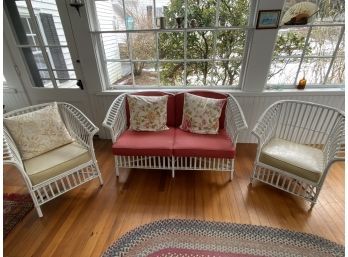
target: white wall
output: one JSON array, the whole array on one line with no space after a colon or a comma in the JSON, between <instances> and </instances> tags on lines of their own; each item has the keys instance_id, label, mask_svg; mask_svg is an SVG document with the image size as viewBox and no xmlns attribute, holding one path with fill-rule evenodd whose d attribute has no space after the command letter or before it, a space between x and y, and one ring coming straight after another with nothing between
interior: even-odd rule
<instances>
[{"instance_id":1,"label":"white wall","mask_svg":"<svg viewBox=\"0 0 348 257\"><path fill-rule=\"evenodd\" d=\"M24 88L23 83L20 79L17 73L15 64L13 63L13 59L10 53L9 47L5 41L3 43L3 72L5 76L6 80L6 84L3 84L3 103L5 106L5 111L7 112L28 106L30 103Z\"/></svg>"},{"instance_id":2,"label":"white wall","mask_svg":"<svg viewBox=\"0 0 348 257\"><path fill-rule=\"evenodd\" d=\"M16 90L11 88L12 89L4 89L3 92L3 105L5 106L4 111L7 112L18 109L23 108L29 105L28 99L27 98L25 94L21 91ZM8 87L12 87L11 83Z\"/></svg>"}]
</instances>

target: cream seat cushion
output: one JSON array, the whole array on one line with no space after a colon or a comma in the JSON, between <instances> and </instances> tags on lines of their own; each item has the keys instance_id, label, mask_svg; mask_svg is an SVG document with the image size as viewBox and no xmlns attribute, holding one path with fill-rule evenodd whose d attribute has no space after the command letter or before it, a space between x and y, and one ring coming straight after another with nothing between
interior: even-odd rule
<instances>
[{"instance_id":1,"label":"cream seat cushion","mask_svg":"<svg viewBox=\"0 0 348 257\"><path fill-rule=\"evenodd\" d=\"M91 160L91 157L87 149L82 146L76 142L73 142L45 153L39 156L24 161L24 165L27 173L33 185L35 185L47 180L48 179L63 173L78 166Z\"/></svg>"},{"instance_id":2,"label":"cream seat cushion","mask_svg":"<svg viewBox=\"0 0 348 257\"><path fill-rule=\"evenodd\" d=\"M323 153L321 150L308 146L291 142L282 139L276 138L272 138L269 143L262 148L259 160L263 163L288 172L314 182L318 182L322 174L323 170Z\"/></svg>"}]
</instances>

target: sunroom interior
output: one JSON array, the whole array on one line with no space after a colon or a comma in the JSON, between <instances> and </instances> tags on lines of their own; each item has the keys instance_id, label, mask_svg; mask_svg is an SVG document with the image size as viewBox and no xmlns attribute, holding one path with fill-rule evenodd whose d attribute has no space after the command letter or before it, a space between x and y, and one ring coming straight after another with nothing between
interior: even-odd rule
<instances>
[{"instance_id":1,"label":"sunroom interior","mask_svg":"<svg viewBox=\"0 0 348 257\"><path fill-rule=\"evenodd\" d=\"M4 156L3 160L4 226L4 256L113 256L136 256L108 253L107 249L125 234L143 225L164 220L193 220L254 225L307 233L344 245L345 204L344 123L345 95L345 2L339 0L63 0L3 0L3 78ZM218 168L220 164L203 161L196 154L191 166L191 159L173 156L161 159L164 153L144 159L147 164L133 156L117 156L121 150L114 150L121 133L132 128L131 95L147 97L167 97L179 105L178 97L182 94L186 102L195 91L202 99L211 94L224 95L225 101L216 122L225 129L233 144L233 160L226 162L228 169ZM76 186L54 180L56 189L47 184L41 188L43 178L34 178L28 170L30 157L24 157L21 147L17 148L24 135L15 136L16 123L11 128L9 120L33 112L38 112L47 106L55 106L73 140L68 142L81 143L90 153L90 160L80 178L72 176ZM284 177L274 178L276 171L266 171L270 164L258 166L258 162L265 162L263 143L273 142L270 136L263 137L267 121L275 136L290 138L301 147L287 143L276 150L285 157L293 148L299 161L308 162L318 150L324 156L321 179L305 178L306 188L297 167L288 180ZM6 199L26 197L30 205L29 209L14 214L16 222L7 232L6 226L10 219L5 208ZM296 189L315 194L313 198L295 193ZM140 144L144 141L129 142L124 138L124 147ZM181 116L173 134L180 135ZM43 124L55 119L41 116ZM62 155L71 156L75 153L70 148ZM50 162L44 156L39 162L43 165ZM169 122L169 106L164 120ZM41 142L30 146L40 148ZM149 142L156 146L164 142ZM276 170L290 167L284 164ZM62 174L54 175L63 181ZM129 165L131 158L137 165ZM123 125L120 133L116 127ZM314 169L311 162L308 169Z\"/></svg>"}]
</instances>

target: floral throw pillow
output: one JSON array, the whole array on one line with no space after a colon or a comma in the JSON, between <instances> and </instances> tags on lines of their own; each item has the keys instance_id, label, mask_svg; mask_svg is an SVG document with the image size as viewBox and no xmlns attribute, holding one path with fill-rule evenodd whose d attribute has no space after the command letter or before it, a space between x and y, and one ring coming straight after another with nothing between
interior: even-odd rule
<instances>
[{"instance_id":1,"label":"floral throw pillow","mask_svg":"<svg viewBox=\"0 0 348 257\"><path fill-rule=\"evenodd\" d=\"M166 130L169 128L166 126L167 118L167 106L168 96L148 96L128 95L127 98L129 107L130 119L130 129L137 131L159 131Z\"/></svg>"},{"instance_id":2,"label":"floral throw pillow","mask_svg":"<svg viewBox=\"0 0 348 257\"><path fill-rule=\"evenodd\" d=\"M56 148L74 141L67 130L63 122L59 113L57 103L52 103L54 104L45 107L39 110L7 118L4 118L4 122L8 130L16 144L21 154L23 160L26 160L42 154Z\"/></svg>"},{"instance_id":3,"label":"floral throw pillow","mask_svg":"<svg viewBox=\"0 0 348 257\"><path fill-rule=\"evenodd\" d=\"M209 98L193 95L194 94L185 93L184 98L184 103L183 112L182 123L180 127L182 130L189 131L193 133L204 134L217 134L219 129L219 120L221 115L222 109L227 99L217 99Z\"/></svg>"}]
</instances>

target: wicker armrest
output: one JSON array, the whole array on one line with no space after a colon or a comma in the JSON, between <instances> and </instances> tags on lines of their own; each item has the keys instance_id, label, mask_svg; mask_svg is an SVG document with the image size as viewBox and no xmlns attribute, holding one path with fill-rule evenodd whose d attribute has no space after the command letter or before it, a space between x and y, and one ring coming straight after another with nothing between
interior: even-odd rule
<instances>
[{"instance_id":1,"label":"wicker armrest","mask_svg":"<svg viewBox=\"0 0 348 257\"><path fill-rule=\"evenodd\" d=\"M103 126L107 128L108 128L109 131L111 136L112 142L116 142L118 138L127 128L126 106L126 94L122 94L115 99L111 105L109 109L103 122Z\"/></svg>"},{"instance_id":2,"label":"wicker armrest","mask_svg":"<svg viewBox=\"0 0 348 257\"><path fill-rule=\"evenodd\" d=\"M344 161L345 159L345 117L343 114L338 117L337 124L332 128L331 132L328 137L328 141L324 147L324 166L327 171L333 162L338 161Z\"/></svg>"},{"instance_id":3,"label":"wicker armrest","mask_svg":"<svg viewBox=\"0 0 348 257\"><path fill-rule=\"evenodd\" d=\"M22 167L24 171L24 166L18 149L14 141L5 127L4 126L3 133L3 160L4 164L9 164L17 166Z\"/></svg>"},{"instance_id":4,"label":"wicker armrest","mask_svg":"<svg viewBox=\"0 0 348 257\"><path fill-rule=\"evenodd\" d=\"M77 140L81 143L88 148L93 148L93 137L100 129L94 125L81 111L72 105L67 103L59 103L62 108L61 109L66 126L71 135Z\"/></svg>"},{"instance_id":5,"label":"wicker armrest","mask_svg":"<svg viewBox=\"0 0 348 257\"><path fill-rule=\"evenodd\" d=\"M26 172L25 167L22 161L21 156L17 147L14 141L9 133L5 127L3 129L3 163L6 164L15 166L20 172L25 181L30 188L32 185L30 180Z\"/></svg>"},{"instance_id":6,"label":"wicker armrest","mask_svg":"<svg viewBox=\"0 0 348 257\"><path fill-rule=\"evenodd\" d=\"M261 147L270 140L275 128L276 124L275 120L277 117L280 111L281 105L281 103L275 103L265 110L257 122L254 128L251 133L256 137L258 141L259 147Z\"/></svg>"},{"instance_id":7,"label":"wicker armrest","mask_svg":"<svg viewBox=\"0 0 348 257\"><path fill-rule=\"evenodd\" d=\"M237 100L231 95L227 98L226 112L225 121L225 127L227 132L231 139L233 144L235 145L237 144L238 136L239 132L243 130L248 128L243 112Z\"/></svg>"}]
</instances>

